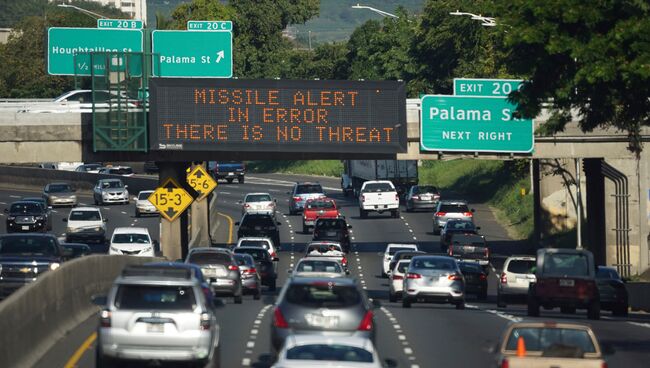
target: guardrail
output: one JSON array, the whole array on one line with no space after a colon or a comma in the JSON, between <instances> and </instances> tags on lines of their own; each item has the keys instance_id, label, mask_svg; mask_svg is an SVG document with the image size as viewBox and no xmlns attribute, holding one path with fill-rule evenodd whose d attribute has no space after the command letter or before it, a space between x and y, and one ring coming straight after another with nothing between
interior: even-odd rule
<instances>
[{"instance_id":1,"label":"guardrail","mask_svg":"<svg viewBox=\"0 0 650 368\"><path fill-rule=\"evenodd\" d=\"M150 262L156 259L125 256L92 255L66 262L57 270L48 272L31 284L25 286L0 303L0 367L32 367L63 337L70 331L97 312L97 307L90 302L93 295L107 293L115 279L126 265Z\"/></svg>"}]
</instances>

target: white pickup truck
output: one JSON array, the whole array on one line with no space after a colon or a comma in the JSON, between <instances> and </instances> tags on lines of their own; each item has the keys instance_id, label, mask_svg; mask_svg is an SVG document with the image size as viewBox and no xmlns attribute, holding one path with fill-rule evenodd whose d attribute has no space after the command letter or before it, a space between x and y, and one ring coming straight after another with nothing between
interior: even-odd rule
<instances>
[{"instance_id":1,"label":"white pickup truck","mask_svg":"<svg viewBox=\"0 0 650 368\"><path fill-rule=\"evenodd\" d=\"M380 213L382 213L389 210L393 218L398 218L400 214L399 211L399 197L395 187L390 181L381 180L379 181L366 181L361 188L359 198L359 212L361 218L367 218L368 212L374 211Z\"/></svg>"}]
</instances>

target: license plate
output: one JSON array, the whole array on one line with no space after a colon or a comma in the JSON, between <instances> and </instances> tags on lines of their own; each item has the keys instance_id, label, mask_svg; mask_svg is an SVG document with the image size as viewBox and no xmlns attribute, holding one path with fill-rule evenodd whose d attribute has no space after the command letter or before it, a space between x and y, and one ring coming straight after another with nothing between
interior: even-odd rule
<instances>
[{"instance_id":1,"label":"license plate","mask_svg":"<svg viewBox=\"0 0 650 368\"><path fill-rule=\"evenodd\" d=\"M313 326L327 328L337 327L339 320L337 316L326 316L310 314L306 314L306 319L309 324Z\"/></svg>"},{"instance_id":2,"label":"license plate","mask_svg":"<svg viewBox=\"0 0 650 368\"><path fill-rule=\"evenodd\" d=\"M432 199L432 197L430 196L421 196L421 200L427 200L427 201Z\"/></svg>"},{"instance_id":3,"label":"license plate","mask_svg":"<svg viewBox=\"0 0 650 368\"><path fill-rule=\"evenodd\" d=\"M233 172L229 172L228 175L230 176L234 176L234 173Z\"/></svg>"},{"instance_id":4,"label":"license plate","mask_svg":"<svg viewBox=\"0 0 650 368\"><path fill-rule=\"evenodd\" d=\"M148 323L147 326L147 332L150 333L163 333L164 331L164 324L156 323Z\"/></svg>"},{"instance_id":5,"label":"license plate","mask_svg":"<svg viewBox=\"0 0 650 368\"><path fill-rule=\"evenodd\" d=\"M29 230L29 226L22 226L21 229L24 230Z\"/></svg>"},{"instance_id":6,"label":"license plate","mask_svg":"<svg viewBox=\"0 0 650 368\"><path fill-rule=\"evenodd\" d=\"M464 246L464 250L467 252L470 252L471 253L475 251L477 249L473 246L466 246L465 248Z\"/></svg>"},{"instance_id":7,"label":"license plate","mask_svg":"<svg viewBox=\"0 0 650 368\"><path fill-rule=\"evenodd\" d=\"M575 281L571 279L560 279L559 282L559 286L568 287L572 287L575 285Z\"/></svg>"},{"instance_id":8,"label":"license plate","mask_svg":"<svg viewBox=\"0 0 650 368\"><path fill-rule=\"evenodd\" d=\"M337 232L333 231L329 231L326 233L328 237L332 237L337 235Z\"/></svg>"}]
</instances>

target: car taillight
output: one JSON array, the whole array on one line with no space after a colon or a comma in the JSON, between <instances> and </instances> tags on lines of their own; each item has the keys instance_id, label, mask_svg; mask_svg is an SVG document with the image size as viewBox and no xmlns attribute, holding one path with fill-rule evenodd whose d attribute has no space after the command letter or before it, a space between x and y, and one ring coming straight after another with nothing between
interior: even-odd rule
<instances>
[{"instance_id":1,"label":"car taillight","mask_svg":"<svg viewBox=\"0 0 650 368\"><path fill-rule=\"evenodd\" d=\"M463 216L468 217L473 217L473 213L471 212L465 212L464 211Z\"/></svg>"},{"instance_id":2,"label":"car taillight","mask_svg":"<svg viewBox=\"0 0 650 368\"><path fill-rule=\"evenodd\" d=\"M289 326L287 322L281 312L279 308L280 307L276 307L274 311L274 314L273 323L276 328L289 328Z\"/></svg>"},{"instance_id":3,"label":"car taillight","mask_svg":"<svg viewBox=\"0 0 650 368\"><path fill-rule=\"evenodd\" d=\"M272 202L268 204L267 205L268 208L273 208L274 207L274 203Z\"/></svg>"},{"instance_id":4,"label":"car taillight","mask_svg":"<svg viewBox=\"0 0 650 368\"><path fill-rule=\"evenodd\" d=\"M109 310L105 309L102 309L100 313L100 326L103 327L111 327L111 313Z\"/></svg>"},{"instance_id":5,"label":"car taillight","mask_svg":"<svg viewBox=\"0 0 650 368\"><path fill-rule=\"evenodd\" d=\"M243 271L245 272L243 273L251 274L255 274L257 272L256 268L251 268Z\"/></svg>"},{"instance_id":6,"label":"car taillight","mask_svg":"<svg viewBox=\"0 0 650 368\"><path fill-rule=\"evenodd\" d=\"M244 205L245 208L249 208L251 206L247 203L245 204Z\"/></svg>"},{"instance_id":7,"label":"car taillight","mask_svg":"<svg viewBox=\"0 0 650 368\"><path fill-rule=\"evenodd\" d=\"M371 311L367 311L358 327L357 331L371 331L373 327L373 312Z\"/></svg>"},{"instance_id":8,"label":"car taillight","mask_svg":"<svg viewBox=\"0 0 650 368\"><path fill-rule=\"evenodd\" d=\"M209 313L201 313L200 318L200 329L203 330L209 330L211 326L211 318Z\"/></svg>"},{"instance_id":9,"label":"car taillight","mask_svg":"<svg viewBox=\"0 0 650 368\"><path fill-rule=\"evenodd\" d=\"M399 203L399 196L397 193L395 196L395 201L398 201Z\"/></svg>"},{"instance_id":10,"label":"car taillight","mask_svg":"<svg viewBox=\"0 0 650 368\"><path fill-rule=\"evenodd\" d=\"M450 246L448 249L448 255L452 256L453 254L453 248Z\"/></svg>"},{"instance_id":11,"label":"car taillight","mask_svg":"<svg viewBox=\"0 0 650 368\"><path fill-rule=\"evenodd\" d=\"M273 258L277 258L275 257L277 256L275 251L274 250L271 254L272 259Z\"/></svg>"},{"instance_id":12,"label":"car taillight","mask_svg":"<svg viewBox=\"0 0 650 368\"><path fill-rule=\"evenodd\" d=\"M239 271L239 267L235 265L229 265L228 268L228 270L233 271Z\"/></svg>"},{"instance_id":13,"label":"car taillight","mask_svg":"<svg viewBox=\"0 0 650 368\"><path fill-rule=\"evenodd\" d=\"M484 274L480 274L479 278L481 279L479 280L486 280L487 278L488 277Z\"/></svg>"},{"instance_id":14,"label":"car taillight","mask_svg":"<svg viewBox=\"0 0 650 368\"><path fill-rule=\"evenodd\" d=\"M443 212L439 211L435 213L434 216L438 217L442 217L446 215L446 212Z\"/></svg>"},{"instance_id":15,"label":"car taillight","mask_svg":"<svg viewBox=\"0 0 650 368\"><path fill-rule=\"evenodd\" d=\"M346 257L343 257L341 261L341 262L343 266L347 266L347 264L348 262Z\"/></svg>"},{"instance_id":16,"label":"car taillight","mask_svg":"<svg viewBox=\"0 0 650 368\"><path fill-rule=\"evenodd\" d=\"M500 282L503 284L507 284L507 274L504 272L503 272L500 277Z\"/></svg>"},{"instance_id":17,"label":"car taillight","mask_svg":"<svg viewBox=\"0 0 650 368\"><path fill-rule=\"evenodd\" d=\"M606 362L602 362L601 364L601 368L608 368L608 364Z\"/></svg>"},{"instance_id":18,"label":"car taillight","mask_svg":"<svg viewBox=\"0 0 650 368\"><path fill-rule=\"evenodd\" d=\"M448 276L448 280L452 280L453 281L458 280L462 280L462 276L458 274L452 274Z\"/></svg>"},{"instance_id":19,"label":"car taillight","mask_svg":"<svg viewBox=\"0 0 650 368\"><path fill-rule=\"evenodd\" d=\"M392 279L395 280L403 280L403 276L397 275L392 275Z\"/></svg>"},{"instance_id":20,"label":"car taillight","mask_svg":"<svg viewBox=\"0 0 650 368\"><path fill-rule=\"evenodd\" d=\"M505 358L501 361L500 368L509 368L509 362L507 358Z\"/></svg>"},{"instance_id":21,"label":"car taillight","mask_svg":"<svg viewBox=\"0 0 650 368\"><path fill-rule=\"evenodd\" d=\"M293 197L293 200L297 202L299 202L303 199L300 197Z\"/></svg>"},{"instance_id":22,"label":"car taillight","mask_svg":"<svg viewBox=\"0 0 650 368\"><path fill-rule=\"evenodd\" d=\"M486 247L485 250L485 257L488 258L489 258L490 254L489 248Z\"/></svg>"},{"instance_id":23,"label":"car taillight","mask_svg":"<svg viewBox=\"0 0 650 368\"><path fill-rule=\"evenodd\" d=\"M407 279L420 279L421 277L421 275L416 273L407 273Z\"/></svg>"}]
</instances>

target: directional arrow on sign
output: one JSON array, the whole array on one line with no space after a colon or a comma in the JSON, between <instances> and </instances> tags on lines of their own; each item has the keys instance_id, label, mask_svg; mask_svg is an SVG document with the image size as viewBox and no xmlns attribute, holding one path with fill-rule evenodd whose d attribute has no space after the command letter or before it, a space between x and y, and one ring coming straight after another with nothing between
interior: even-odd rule
<instances>
[{"instance_id":1,"label":"directional arrow on sign","mask_svg":"<svg viewBox=\"0 0 650 368\"><path fill-rule=\"evenodd\" d=\"M176 216L177 212L172 207L168 207L168 208L165 212L168 218L174 218Z\"/></svg>"},{"instance_id":2,"label":"directional arrow on sign","mask_svg":"<svg viewBox=\"0 0 650 368\"><path fill-rule=\"evenodd\" d=\"M169 178L149 196L148 199L158 210L162 217L169 221L173 221L182 214L193 201L192 196L184 189L177 184L172 178Z\"/></svg>"},{"instance_id":3,"label":"directional arrow on sign","mask_svg":"<svg viewBox=\"0 0 650 368\"><path fill-rule=\"evenodd\" d=\"M188 184L192 187L197 194L196 200L199 201L205 198L213 191L217 184L215 180L207 173L203 167L199 165L192 169L190 173L188 174L186 179Z\"/></svg>"},{"instance_id":4,"label":"directional arrow on sign","mask_svg":"<svg viewBox=\"0 0 650 368\"><path fill-rule=\"evenodd\" d=\"M222 50L218 52L217 53L216 63L218 63L225 57L225 53L224 50Z\"/></svg>"}]
</instances>

